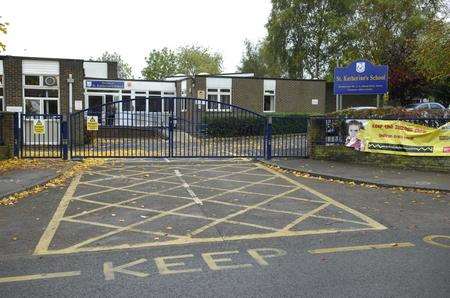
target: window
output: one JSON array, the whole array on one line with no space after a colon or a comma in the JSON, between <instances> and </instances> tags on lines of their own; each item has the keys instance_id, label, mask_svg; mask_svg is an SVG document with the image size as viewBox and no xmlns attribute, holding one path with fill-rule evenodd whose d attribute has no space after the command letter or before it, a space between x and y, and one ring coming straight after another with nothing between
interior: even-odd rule
<instances>
[{"instance_id":1,"label":"window","mask_svg":"<svg viewBox=\"0 0 450 298\"><path fill-rule=\"evenodd\" d=\"M181 99L181 112L186 112L187 110L187 99ZM186 91L184 90L182 90L181 93L181 97L187 97Z\"/></svg>"},{"instance_id":2,"label":"window","mask_svg":"<svg viewBox=\"0 0 450 298\"><path fill-rule=\"evenodd\" d=\"M135 107L136 111L145 112L145 97L140 96L136 96L135 99Z\"/></svg>"},{"instance_id":3,"label":"window","mask_svg":"<svg viewBox=\"0 0 450 298\"><path fill-rule=\"evenodd\" d=\"M58 76L31 74L25 74L23 77L23 93L24 97L25 113L30 114L52 114L50 115L58 114L59 110L59 97Z\"/></svg>"},{"instance_id":4,"label":"window","mask_svg":"<svg viewBox=\"0 0 450 298\"><path fill-rule=\"evenodd\" d=\"M123 95L122 98L122 111L132 111L131 97L128 95Z\"/></svg>"},{"instance_id":5,"label":"window","mask_svg":"<svg viewBox=\"0 0 450 298\"><path fill-rule=\"evenodd\" d=\"M275 112L275 96L270 94L265 94L264 96L263 111L266 112Z\"/></svg>"},{"instance_id":6,"label":"window","mask_svg":"<svg viewBox=\"0 0 450 298\"><path fill-rule=\"evenodd\" d=\"M25 85L28 86L39 86L40 84L40 76L34 75L26 75L25 78Z\"/></svg>"},{"instance_id":7,"label":"window","mask_svg":"<svg viewBox=\"0 0 450 298\"><path fill-rule=\"evenodd\" d=\"M430 108L433 109L443 109L443 108L440 104L436 103L430 103Z\"/></svg>"},{"instance_id":8,"label":"window","mask_svg":"<svg viewBox=\"0 0 450 298\"><path fill-rule=\"evenodd\" d=\"M275 112L276 108L275 106L276 104L276 98L275 94L276 86L276 80L271 80L265 79L263 82L264 93L263 96L263 112Z\"/></svg>"},{"instance_id":9,"label":"window","mask_svg":"<svg viewBox=\"0 0 450 298\"><path fill-rule=\"evenodd\" d=\"M159 91L149 91L148 110L150 112L162 112L162 105L161 92Z\"/></svg>"},{"instance_id":10,"label":"window","mask_svg":"<svg viewBox=\"0 0 450 298\"><path fill-rule=\"evenodd\" d=\"M229 104L231 104L231 90L229 89L207 89L207 99L209 100L207 104L207 110L210 111L230 111L230 107Z\"/></svg>"}]
</instances>

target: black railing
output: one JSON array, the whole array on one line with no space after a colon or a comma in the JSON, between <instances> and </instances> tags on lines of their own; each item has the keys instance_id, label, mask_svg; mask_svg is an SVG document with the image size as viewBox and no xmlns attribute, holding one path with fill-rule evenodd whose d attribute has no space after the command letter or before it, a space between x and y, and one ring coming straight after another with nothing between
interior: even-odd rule
<instances>
[{"instance_id":1,"label":"black railing","mask_svg":"<svg viewBox=\"0 0 450 298\"><path fill-rule=\"evenodd\" d=\"M4 122L4 117L2 113L0 113L0 145L4 145L4 136L3 132Z\"/></svg>"},{"instance_id":2,"label":"black railing","mask_svg":"<svg viewBox=\"0 0 450 298\"><path fill-rule=\"evenodd\" d=\"M21 138L20 142L21 146L21 157L34 158L58 158L63 157L62 134L62 115L34 114L21 114Z\"/></svg>"},{"instance_id":3,"label":"black railing","mask_svg":"<svg viewBox=\"0 0 450 298\"><path fill-rule=\"evenodd\" d=\"M349 132L350 126L353 125L355 129L361 129L365 121L371 120L392 121L403 121L433 128L438 128L450 121L450 117L436 117L432 118L408 117L396 117L392 116L388 117L332 117L314 116L310 118L314 123L317 135L315 143L319 145L344 145Z\"/></svg>"},{"instance_id":4,"label":"black railing","mask_svg":"<svg viewBox=\"0 0 450 298\"><path fill-rule=\"evenodd\" d=\"M307 134L308 117L304 115L284 115L282 116L272 116L272 129L271 152L273 157L307 157Z\"/></svg>"}]
</instances>

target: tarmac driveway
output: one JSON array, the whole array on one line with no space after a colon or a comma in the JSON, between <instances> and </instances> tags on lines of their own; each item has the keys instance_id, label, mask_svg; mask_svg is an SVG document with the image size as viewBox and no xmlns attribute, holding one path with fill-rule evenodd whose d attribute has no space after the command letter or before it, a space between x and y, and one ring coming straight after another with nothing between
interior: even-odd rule
<instances>
[{"instance_id":1,"label":"tarmac driveway","mask_svg":"<svg viewBox=\"0 0 450 298\"><path fill-rule=\"evenodd\" d=\"M384 226L361 213L348 207L321 193L257 163L240 161L179 162L160 163L116 161L88 171L74 178L35 250L36 254L56 254L182 244L318 234L367 230L384 230Z\"/></svg>"},{"instance_id":2,"label":"tarmac driveway","mask_svg":"<svg viewBox=\"0 0 450 298\"><path fill-rule=\"evenodd\" d=\"M113 160L77 176L65 185L50 188L21 201L16 206L0 208L0 297L138 297L147 296L180 297L393 297L448 297L450 281L450 240L449 195L444 193L430 193L371 187L300 177L287 173L281 173L252 162L241 160Z\"/></svg>"}]
</instances>

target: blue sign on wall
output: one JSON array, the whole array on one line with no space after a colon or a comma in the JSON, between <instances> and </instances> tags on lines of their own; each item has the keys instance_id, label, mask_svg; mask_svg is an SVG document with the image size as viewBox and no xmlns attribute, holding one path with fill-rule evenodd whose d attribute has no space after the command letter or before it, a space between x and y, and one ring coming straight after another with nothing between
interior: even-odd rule
<instances>
[{"instance_id":1,"label":"blue sign on wall","mask_svg":"<svg viewBox=\"0 0 450 298\"><path fill-rule=\"evenodd\" d=\"M388 92L388 66L384 65L374 65L370 62L366 60L356 60L346 67L338 68L334 69L334 94L382 94Z\"/></svg>"},{"instance_id":2,"label":"blue sign on wall","mask_svg":"<svg viewBox=\"0 0 450 298\"><path fill-rule=\"evenodd\" d=\"M124 81L114 81L94 80L87 80L86 83L86 88L108 88L123 89L125 84L124 85Z\"/></svg>"}]
</instances>

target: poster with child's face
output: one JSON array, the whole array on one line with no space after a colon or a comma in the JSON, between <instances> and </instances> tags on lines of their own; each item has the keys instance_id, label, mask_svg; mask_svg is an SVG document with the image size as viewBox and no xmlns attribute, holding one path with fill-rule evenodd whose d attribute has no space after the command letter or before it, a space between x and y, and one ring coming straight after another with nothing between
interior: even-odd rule
<instances>
[{"instance_id":1,"label":"poster with child's face","mask_svg":"<svg viewBox=\"0 0 450 298\"><path fill-rule=\"evenodd\" d=\"M345 145L345 146L350 147L354 149L359 151L363 151L364 149L364 145L362 140L358 138L358 135L359 131L364 129L364 125L363 121L359 120L351 120L347 121L348 134L346 138Z\"/></svg>"}]
</instances>

